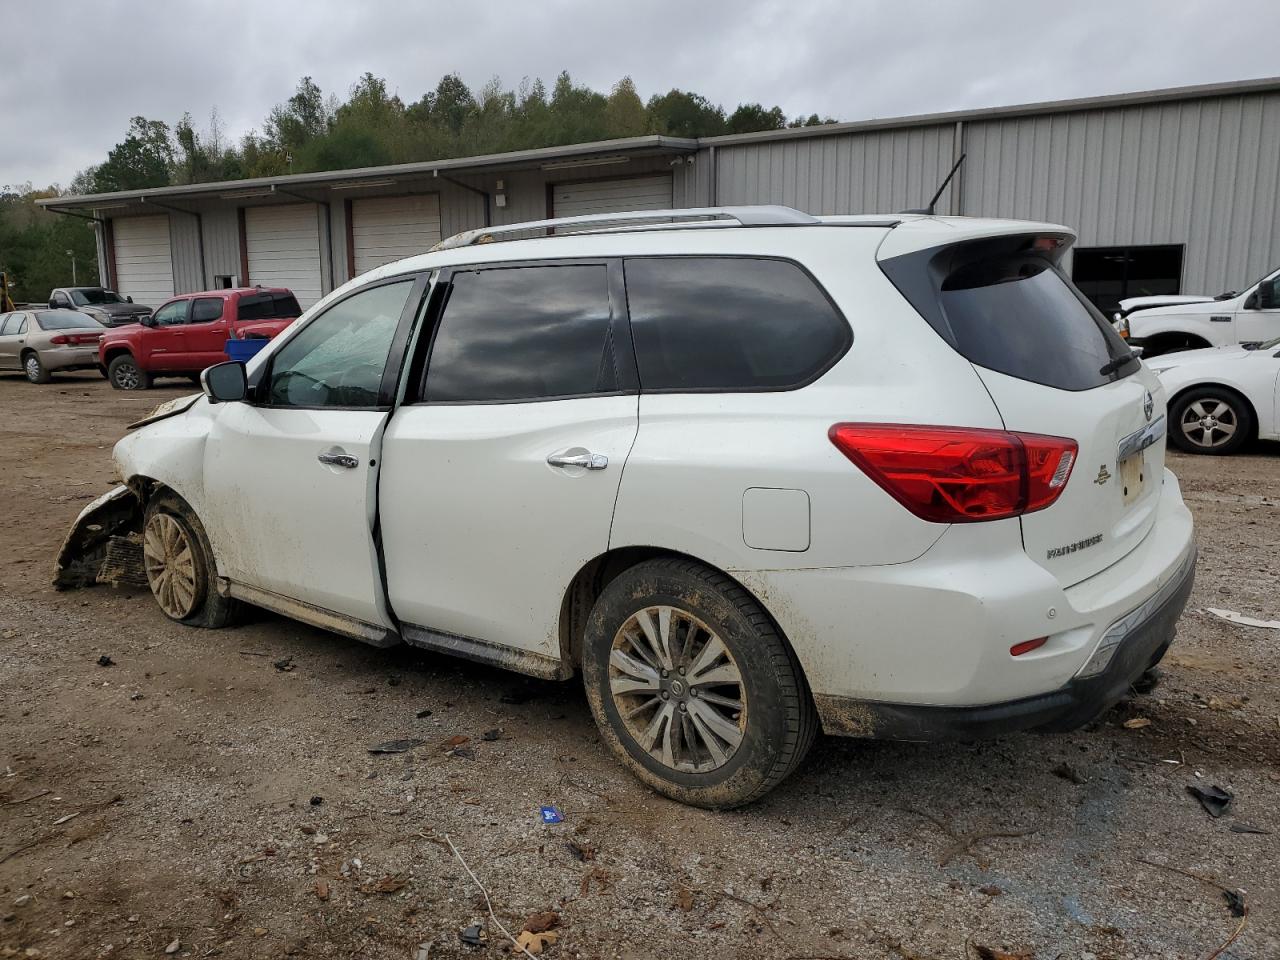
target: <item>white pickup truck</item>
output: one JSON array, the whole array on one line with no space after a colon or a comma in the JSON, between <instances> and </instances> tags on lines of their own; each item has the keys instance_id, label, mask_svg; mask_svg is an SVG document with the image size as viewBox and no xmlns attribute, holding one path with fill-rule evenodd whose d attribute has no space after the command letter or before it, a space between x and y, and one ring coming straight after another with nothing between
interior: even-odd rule
<instances>
[{"instance_id":1,"label":"white pickup truck","mask_svg":"<svg viewBox=\"0 0 1280 960\"><path fill-rule=\"evenodd\" d=\"M1183 303L1166 303L1149 307L1133 304L1116 316L1114 322L1119 333L1134 347L1142 347L1144 357L1151 357L1176 351L1270 340L1280 335L1280 270L1276 270L1241 293L1232 292L1215 298Z\"/></svg>"}]
</instances>

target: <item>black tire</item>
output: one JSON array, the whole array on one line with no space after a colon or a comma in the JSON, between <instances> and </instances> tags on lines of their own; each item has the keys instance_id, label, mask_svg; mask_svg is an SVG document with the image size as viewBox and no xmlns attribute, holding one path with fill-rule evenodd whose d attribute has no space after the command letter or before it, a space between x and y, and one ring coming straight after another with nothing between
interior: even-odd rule
<instances>
[{"instance_id":1,"label":"black tire","mask_svg":"<svg viewBox=\"0 0 1280 960\"><path fill-rule=\"evenodd\" d=\"M50 372L41 361L38 354L32 349L22 355L23 370L27 377L28 381L34 384L45 384L50 382L52 378Z\"/></svg>"},{"instance_id":2,"label":"black tire","mask_svg":"<svg viewBox=\"0 0 1280 960\"><path fill-rule=\"evenodd\" d=\"M1250 439L1254 428L1254 415L1249 405L1241 395L1228 388L1210 385L1194 388L1177 397L1171 408L1169 432L1173 443L1180 449L1189 453L1220 456L1235 453ZM1222 430L1229 427L1232 433L1224 439L1220 436ZM1211 428L1207 431L1202 424L1210 424Z\"/></svg>"},{"instance_id":3,"label":"black tire","mask_svg":"<svg viewBox=\"0 0 1280 960\"><path fill-rule=\"evenodd\" d=\"M120 354L110 361L107 368L107 377L113 388L127 391L150 389L153 381L152 375L141 369L131 354Z\"/></svg>"},{"instance_id":4,"label":"black tire","mask_svg":"<svg viewBox=\"0 0 1280 960\"><path fill-rule=\"evenodd\" d=\"M714 809L725 809L747 804L767 793L795 770L809 750L817 730L817 717L810 692L796 657L767 614L745 589L723 574L691 560L670 557L637 564L609 583L593 607L585 633L582 666L589 703L605 742L629 770L652 789L682 803ZM737 689L746 709L725 715L738 725L740 740L721 765L705 770L675 768L644 747L625 721L610 683L610 656L633 617L652 607L674 607L674 616L700 621L701 630L676 641L676 629L671 630L672 643L693 648L671 659L688 667L688 676L669 671L670 679L652 681L667 685L684 677L680 692L666 685L664 702L674 705L677 696L683 714L673 714L686 729L694 725L694 714L710 703L694 704L694 666L701 636L717 635L727 652L742 681L720 691ZM620 694L626 710L638 699L653 697L653 717L666 708L654 693ZM689 758L697 755L687 732L675 734ZM672 721L662 721L662 730L671 731ZM709 754L704 754L709 765L718 762ZM646 723L645 713L632 723Z\"/></svg>"},{"instance_id":5,"label":"black tire","mask_svg":"<svg viewBox=\"0 0 1280 960\"><path fill-rule=\"evenodd\" d=\"M188 609L176 614L167 608L158 591L150 562L145 560L153 595L165 616L189 626L214 629L232 625L238 618L242 609L239 601L218 594L216 568L207 536L197 516L181 498L166 491L155 496L148 502L144 515L143 535L145 556L150 531L156 521L175 524L189 545L194 568L194 594Z\"/></svg>"}]
</instances>

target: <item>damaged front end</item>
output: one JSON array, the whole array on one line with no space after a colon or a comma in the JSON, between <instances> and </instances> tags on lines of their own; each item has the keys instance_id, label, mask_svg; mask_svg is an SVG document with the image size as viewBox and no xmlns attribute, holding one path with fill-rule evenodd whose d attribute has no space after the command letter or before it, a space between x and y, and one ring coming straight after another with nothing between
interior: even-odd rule
<instances>
[{"instance_id":1,"label":"damaged front end","mask_svg":"<svg viewBox=\"0 0 1280 960\"><path fill-rule=\"evenodd\" d=\"M143 504L137 493L127 485L120 485L92 502L82 510L60 548L55 564L53 586L60 591L101 584L144 587L148 585L143 561L142 540Z\"/></svg>"}]
</instances>

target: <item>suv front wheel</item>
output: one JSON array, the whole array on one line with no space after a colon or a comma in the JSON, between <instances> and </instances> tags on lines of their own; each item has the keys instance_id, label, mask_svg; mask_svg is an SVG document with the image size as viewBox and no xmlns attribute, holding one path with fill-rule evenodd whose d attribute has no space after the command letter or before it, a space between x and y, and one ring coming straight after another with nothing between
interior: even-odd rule
<instances>
[{"instance_id":1,"label":"suv front wheel","mask_svg":"<svg viewBox=\"0 0 1280 960\"><path fill-rule=\"evenodd\" d=\"M107 368L107 378L114 388L127 391L148 389L152 384L152 376L140 368L134 358L128 354L121 354L110 361Z\"/></svg>"},{"instance_id":2,"label":"suv front wheel","mask_svg":"<svg viewBox=\"0 0 1280 960\"><path fill-rule=\"evenodd\" d=\"M795 657L759 604L737 582L694 561L673 558L642 562L610 582L594 606L586 631L582 666L589 702L605 741L628 768L651 788L683 803L717 809L747 804L772 789L798 766L813 741L817 719L811 696Z\"/></svg>"},{"instance_id":3,"label":"suv front wheel","mask_svg":"<svg viewBox=\"0 0 1280 960\"><path fill-rule=\"evenodd\" d=\"M194 513L183 500L171 493L160 493L149 502L145 510L142 537L143 560L147 579L154 598L166 617L190 626L216 628L231 624L238 611L238 601L218 594L214 558L202 525Z\"/></svg>"}]
</instances>

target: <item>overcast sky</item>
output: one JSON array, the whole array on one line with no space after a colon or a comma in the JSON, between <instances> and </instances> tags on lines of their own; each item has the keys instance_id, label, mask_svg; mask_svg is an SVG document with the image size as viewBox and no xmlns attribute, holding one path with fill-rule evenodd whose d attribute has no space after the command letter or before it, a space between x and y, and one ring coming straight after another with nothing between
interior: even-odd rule
<instances>
[{"instance_id":1,"label":"overcast sky","mask_svg":"<svg viewBox=\"0 0 1280 960\"><path fill-rule=\"evenodd\" d=\"M343 96L362 71L373 71L407 102L415 101L447 72L457 72L475 90L495 76L511 87L527 75L551 82L566 68L576 81L605 91L624 74L633 77L642 98L677 87L700 93L732 110L739 102L779 103L788 115L816 113L851 120L1078 97L1280 74L1274 39L1280 32L1280 3L1270 0L1083 0L1056 4L1039 0L789 0L633 0L624 4L600 0L440 3L429 0L222 0L197 4L174 0L6 0L0 31L0 183L67 184L77 171L102 160L136 114L173 123L189 110L201 130L215 106L233 138L260 126L270 107L290 96L299 77L311 74L325 92Z\"/></svg>"}]
</instances>

